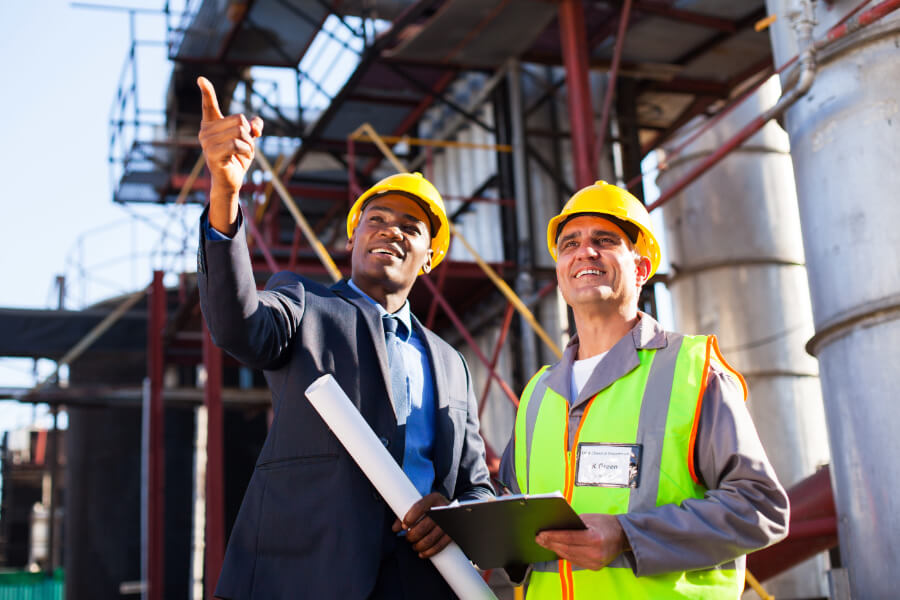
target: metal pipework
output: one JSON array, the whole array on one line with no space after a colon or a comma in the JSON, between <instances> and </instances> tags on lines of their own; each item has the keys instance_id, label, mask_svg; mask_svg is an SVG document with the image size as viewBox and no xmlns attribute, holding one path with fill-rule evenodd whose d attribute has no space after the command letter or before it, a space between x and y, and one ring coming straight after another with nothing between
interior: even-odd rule
<instances>
[{"instance_id":1,"label":"metal pipework","mask_svg":"<svg viewBox=\"0 0 900 600\"><path fill-rule=\"evenodd\" d=\"M896 14L850 33L850 26L835 29L837 40L818 53L819 68L815 86L805 101L797 103L786 114L786 127L791 140L816 334L806 347L818 357L832 454L832 470L842 560L848 571L853 598L887 598L896 596L895 570L900 558L895 532L900 531L900 515L896 501L900 478L895 459L900 453L900 412L896 408L896 391L900 385L900 371L894 367L896 349L900 343L900 270L895 266L900 247L896 224L900 221L900 207L895 192L900 186L900 147L897 134L900 117L900 62L896 58L900 41L900 16ZM881 3L849 22L868 23L900 7L897 0ZM771 30L776 59L792 51L783 26ZM781 1L768 0L769 12L778 12Z\"/></svg>"},{"instance_id":2,"label":"metal pipework","mask_svg":"<svg viewBox=\"0 0 900 600\"><path fill-rule=\"evenodd\" d=\"M768 454L782 483L787 487L809 475L829 458L817 363L804 350L804 344L814 330L787 134L770 122L697 182L677 195L663 210L666 227L666 239L673 275L669 283L678 329L693 333L717 333L725 356L747 379L750 389L748 405ZM657 181L662 189L705 160L751 116L773 105L779 96L778 82L770 81L729 116L687 145L681 159L673 162ZM817 597L825 595L825 564L820 560L767 583L767 589L777 597ZM690 136L696 122L690 123L682 137Z\"/></svg>"},{"instance_id":3,"label":"metal pipework","mask_svg":"<svg viewBox=\"0 0 900 600\"><path fill-rule=\"evenodd\" d=\"M800 58L800 72L798 83L773 106L755 118L733 137L664 192L655 202L647 207L651 211L663 205L728 155L733 150L745 142L769 121L780 116L810 90L816 75L816 47L812 40L812 33L814 25L810 7L805 16L795 12L792 15L798 35L798 39L803 49Z\"/></svg>"}]
</instances>

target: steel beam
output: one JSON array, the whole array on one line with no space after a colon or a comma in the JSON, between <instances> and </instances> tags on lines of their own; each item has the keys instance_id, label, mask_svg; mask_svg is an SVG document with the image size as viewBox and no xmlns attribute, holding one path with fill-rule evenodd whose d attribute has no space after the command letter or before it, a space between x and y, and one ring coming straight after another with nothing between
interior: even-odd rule
<instances>
[{"instance_id":1,"label":"steel beam","mask_svg":"<svg viewBox=\"0 0 900 600\"><path fill-rule=\"evenodd\" d=\"M491 369L496 369L496 365L501 351L505 343L515 310L513 305L510 302L507 306L502 324L490 363ZM487 401L492 381L491 377L486 378L484 389L481 396L481 401L478 406L478 415L480 420Z\"/></svg>"},{"instance_id":2,"label":"steel beam","mask_svg":"<svg viewBox=\"0 0 900 600\"><path fill-rule=\"evenodd\" d=\"M488 371L488 376L496 379L506 395L515 406L518 407L519 399L502 377L492 368L490 362L486 357L462 321L437 288L435 283L426 277L420 278L426 285L441 305L445 312L464 339Z\"/></svg>"},{"instance_id":3,"label":"steel beam","mask_svg":"<svg viewBox=\"0 0 900 600\"><path fill-rule=\"evenodd\" d=\"M164 272L155 270L149 294L148 340L147 361L149 392L147 399L148 406L145 412L147 437L147 491L145 572L147 580L147 600L164 600L164 572L165 550L164 544L165 520L165 465L163 379L164 359L163 334L166 322L166 292L163 282Z\"/></svg>"},{"instance_id":4,"label":"steel beam","mask_svg":"<svg viewBox=\"0 0 900 600\"><path fill-rule=\"evenodd\" d=\"M586 36L583 4L581 0L562 0L559 7L558 14L561 42L568 92L567 96L571 123L572 151L574 160L576 188L581 188L592 184L595 178L597 160L596 160L593 112L589 82L588 50Z\"/></svg>"},{"instance_id":5,"label":"steel beam","mask_svg":"<svg viewBox=\"0 0 900 600\"><path fill-rule=\"evenodd\" d=\"M615 92L627 28L630 16L632 0L625 0L621 10L611 67L608 75L605 95L601 114L601 118L597 142L597 156L602 153L606 135L611 107Z\"/></svg>"},{"instance_id":6,"label":"steel beam","mask_svg":"<svg viewBox=\"0 0 900 600\"><path fill-rule=\"evenodd\" d=\"M224 557L225 543L224 490L224 412L222 398L222 351L213 343L204 318L203 323L203 358L206 371L206 380L204 388L204 404L207 410L207 438L205 544L204 586L206 599L213 599L213 595Z\"/></svg>"},{"instance_id":7,"label":"steel beam","mask_svg":"<svg viewBox=\"0 0 900 600\"><path fill-rule=\"evenodd\" d=\"M657 0L637 0L634 8L642 13L660 16L673 21L697 25L726 33L736 33L738 23L726 19L688 10L680 9L672 6L670 2L664 2Z\"/></svg>"}]
</instances>

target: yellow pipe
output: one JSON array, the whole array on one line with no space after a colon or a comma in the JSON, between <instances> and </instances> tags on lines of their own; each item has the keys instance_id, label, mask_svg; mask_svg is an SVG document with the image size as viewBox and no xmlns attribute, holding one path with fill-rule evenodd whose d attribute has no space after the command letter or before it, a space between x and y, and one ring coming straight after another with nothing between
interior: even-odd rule
<instances>
[{"instance_id":1,"label":"yellow pipe","mask_svg":"<svg viewBox=\"0 0 900 600\"><path fill-rule=\"evenodd\" d=\"M511 152L513 148L509 145L483 144L468 142L464 142L445 140L435 140L418 138L414 138L403 136L379 136L382 141L393 144L404 142L411 145L447 148L481 149L498 151L499 152ZM349 137L356 141L368 141L375 142L375 139L366 133L361 133L355 132Z\"/></svg>"},{"instance_id":2,"label":"yellow pipe","mask_svg":"<svg viewBox=\"0 0 900 600\"><path fill-rule=\"evenodd\" d=\"M480 267L500 291L525 319L549 348L561 359L562 353L552 339L537 321L533 314L510 287L476 251L451 221L449 224L451 232L467 249ZM393 153L369 123L364 123L350 136L356 136L362 133L367 133L379 149L399 172L408 172L407 168Z\"/></svg>"},{"instance_id":3,"label":"yellow pipe","mask_svg":"<svg viewBox=\"0 0 900 600\"><path fill-rule=\"evenodd\" d=\"M561 358L563 354L547 333L537 321L533 314L509 286L494 270L489 264L485 262L459 231L451 221L450 230L452 234L458 238L472 255L479 266L507 299L518 311L522 315L548 347L556 354L557 358Z\"/></svg>"},{"instance_id":4,"label":"yellow pipe","mask_svg":"<svg viewBox=\"0 0 900 600\"><path fill-rule=\"evenodd\" d=\"M145 296L149 288L145 288L127 296L122 303L103 319L80 340L57 362L57 366L54 372L34 387L29 394L38 392L58 377L60 369L71 364L101 336Z\"/></svg>"},{"instance_id":5,"label":"yellow pipe","mask_svg":"<svg viewBox=\"0 0 900 600\"><path fill-rule=\"evenodd\" d=\"M271 181L282 200L289 210L318 257L335 282L342 280L342 275L327 250L318 238L290 195L279 177L261 151L256 151L255 158L271 177Z\"/></svg>"},{"instance_id":6,"label":"yellow pipe","mask_svg":"<svg viewBox=\"0 0 900 600\"><path fill-rule=\"evenodd\" d=\"M266 185L264 192L264 200L257 208L255 215L255 219L256 223L260 223L269 205L274 185L271 180ZM276 160L273 168L275 173L280 177L283 163L285 158L284 154L280 154Z\"/></svg>"},{"instance_id":7,"label":"yellow pipe","mask_svg":"<svg viewBox=\"0 0 900 600\"><path fill-rule=\"evenodd\" d=\"M759 582L752 574L749 570L745 570L745 578L747 582L754 591L759 595L762 600L775 600L775 597L767 593L765 589L761 585Z\"/></svg>"},{"instance_id":8,"label":"yellow pipe","mask_svg":"<svg viewBox=\"0 0 900 600\"><path fill-rule=\"evenodd\" d=\"M271 196L274 186L270 179L264 190L263 202L257 205L254 215L254 221L258 226L262 221L263 217L269 206L271 200ZM276 160L274 167L274 172L280 177L282 170L282 166L285 158L284 154L280 154ZM246 232L248 247L252 239L252 235L249 230Z\"/></svg>"},{"instance_id":9,"label":"yellow pipe","mask_svg":"<svg viewBox=\"0 0 900 600\"><path fill-rule=\"evenodd\" d=\"M372 127L369 123L364 123L360 129L371 137L372 140L385 157L389 160L398 172L409 172L406 167L396 156L379 135Z\"/></svg>"},{"instance_id":10,"label":"yellow pipe","mask_svg":"<svg viewBox=\"0 0 900 600\"><path fill-rule=\"evenodd\" d=\"M188 177L185 181L176 200L176 205L180 205L184 203L196 180L199 176L205 163L205 156L201 153Z\"/></svg>"}]
</instances>

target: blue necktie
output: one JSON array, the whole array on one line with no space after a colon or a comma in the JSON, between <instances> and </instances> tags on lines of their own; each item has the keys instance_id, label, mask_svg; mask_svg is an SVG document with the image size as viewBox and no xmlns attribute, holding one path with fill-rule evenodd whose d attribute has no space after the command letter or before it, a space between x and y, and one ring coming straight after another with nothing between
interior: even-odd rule
<instances>
[{"instance_id":1,"label":"blue necktie","mask_svg":"<svg viewBox=\"0 0 900 600\"><path fill-rule=\"evenodd\" d=\"M398 425L405 425L410 411L410 405L408 393L408 386L406 370L403 363L403 351L402 346L403 342L398 335L398 330L402 325L399 319L391 315L383 315L383 322L390 369L392 394Z\"/></svg>"}]
</instances>

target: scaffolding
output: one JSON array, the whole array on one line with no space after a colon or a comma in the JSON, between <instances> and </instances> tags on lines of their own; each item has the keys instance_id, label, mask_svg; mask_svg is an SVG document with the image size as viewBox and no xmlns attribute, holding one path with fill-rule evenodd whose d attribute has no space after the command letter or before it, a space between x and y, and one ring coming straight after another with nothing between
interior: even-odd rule
<instances>
[{"instance_id":1,"label":"scaffolding","mask_svg":"<svg viewBox=\"0 0 900 600\"><path fill-rule=\"evenodd\" d=\"M658 209L805 94L815 75L814 52L897 8L894 1L860 13L865 1L798 57L776 67L764 29L768 23L763 0L709 4L692 11L654 0L603 2L517 0L426 0L386 3L378 15L363 1L264 0L220 2L195 0L176 16L166 7L166 49L173 66L163 113L139 106L137 58L142 42L134 39L136 12L131 13L132 42L110 117L110 161L115 203L204 204L209 183L196 137L201 106L194 82L199 74L211 79L225 105L264 117L266 134L257 147L257 163L241 193L257 280L286 268L314 278L336 280L350 272L342 225L351 202L378 177L396 171L423 170L445 194L454 238L449 258L415 287L409 301L427 325L461 346L481 367L479 416L494 402L518 404L518 391L540 363L557 358L570 328L555 293L555 274L540 245L542 225L572 192L602 175L626 185L643 199L642 160L700 115L709 119L666 155L659 170L773 76L795 67L798 82L773 109L758 117L647 207ZM206 407L205 573L214 581L225 549L223 397L237 392L223 389L223 373L241 368L215 348L198 316L198 297L192 276L181 274L179 289L167 292L157 271L148 289L131 295L62 360L68 365L137 304L147 310L145 416L148 424L147 579L150 599L164 597L164 405L178 394L163 381L167 365L204 366L203 394L181 400ZM53 388L54 374L24 400L76 404L83 390ZM834 535L834 508L813 514L819 527L806 536ZM486 441L489 467L496 471L502 449ZM641 308L655 314L652 286L647 288ZM276 79L256 75L262 67L282 70ZM765 577L779 572L768 558ZM113 399L126 392L106 390Z\"/></svg>"}]
</instances>

